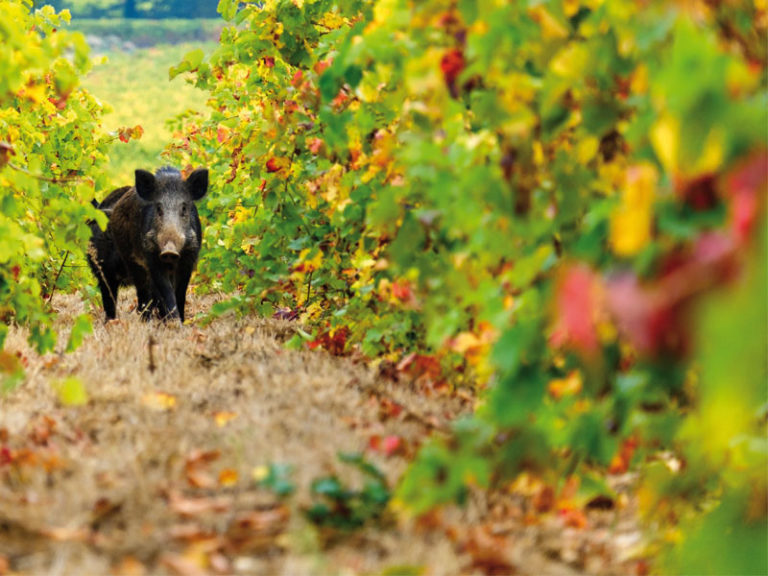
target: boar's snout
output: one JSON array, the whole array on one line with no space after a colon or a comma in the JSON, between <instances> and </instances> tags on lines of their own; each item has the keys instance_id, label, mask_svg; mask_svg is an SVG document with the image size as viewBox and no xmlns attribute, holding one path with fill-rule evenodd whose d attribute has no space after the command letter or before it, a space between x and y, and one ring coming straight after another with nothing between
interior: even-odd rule
<instances>
[{"instance_id":1,"label":"boar's snout","mask_svg":"<svg viewBox=\"0 0 768 576\"><path fill-rule=\"evenodd\" d=\"M180 256L179 252L174 244L169 241L161 250L160 255L160 259L163 263L168 264L175 264L179 260Z\"/></svg>"}]
</instances>

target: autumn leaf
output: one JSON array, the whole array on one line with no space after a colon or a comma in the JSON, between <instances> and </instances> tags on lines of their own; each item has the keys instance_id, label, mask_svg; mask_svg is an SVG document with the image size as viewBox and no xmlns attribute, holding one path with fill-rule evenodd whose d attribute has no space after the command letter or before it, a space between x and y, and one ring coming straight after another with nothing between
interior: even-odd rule
<instances>
[{"instance_id":1,"label":"autumn leaf","mask_svg":"<svg viewBox=\"0 0 768 576\"><path fill-rule=\"evenodd\" d=\"M0 141L0 168L4 167L8 162L11 156L15 154L15 151L12 145L4 141Z\"/></svg>"},{"instance_id":2,"label":"autumn leaf","mask_svg":"<svg viewBox=\"0 0 768 576\"><path fill-rule=\"evenodd\" d=\"M173 410L176 405L176 397L172 395L162 392L151 392L144 395L141 400L142 404L149 409L156 411L166 411Z\"/></svg>"},{"instance_id":3,"label":"autumn leaf","mask_svg":"<svg viewBox=\"0 0 768 576\"><path fill-rule=\"evenodd\" d=\"M268 173L276 173L284 170L290 166L290 159L285 157L272 157L267 160L266 165L266 169Z\"/></svg>"},{"instance_id":4,"label":"autumn leaf","mask_svg":"<svg viewBox=\"0 0 768 576\"><path fill-rule=\"evenodd\" d=\"M573 371L564 378L551 380L548 386L548 390L550 394L554 399L558 400L566 396L578 395L582 390L583 385L581 373L578 371Z\"/></svg>"},{"instance_id":5,"label":"autumn leaf","mask_svg":"<svg viewBox=\"0 0 768 576\"><path fill-rule=\"evenodd\" d=\"M653 217L653 205L658 176L654 167L649 164L642 164L627 168L625 188L622 193L621 202L611 215L610 226L610 242L614 253L619 256L632 256L638 254L651 240Z\"/></svg>"},{"instance_id":6,"label":"autumn leaf","mask_svg":"<svg viewBox=\"0 0 768 576\"><path fill-rule=\"evenodd\" d=\"M570 347L580 353L588 360L596 359L600 344L597 329L597 321L601 314L602 306L602 291L600 278L586 265L575 264L566 267L559 273L554 306L554 327L549 340L554 347Z\"/></svg>"},{"instance_id":7,"label":"autumn leaf","mask_svg":"<svg viewBox=\"0 0 768 576\"><path fill-rule=\"evenodd\" d=\"M238 481L239 476L237 471L231 468L227 468L220 471L218 479L219 485L227 487L236 485Z\"/></svg>"},{"instance_id":8,"label":"autumn leaf","mask_svg":"<svg viewBox=\"0 0 768 576\"><path fill-rule=\"evenodd\" d=\"M54 388L61 403L66 406L81 406L87 404L88 400L88 395L85 386L79 378L71 377L55 383Z\"/></svg>"}]
</instances>

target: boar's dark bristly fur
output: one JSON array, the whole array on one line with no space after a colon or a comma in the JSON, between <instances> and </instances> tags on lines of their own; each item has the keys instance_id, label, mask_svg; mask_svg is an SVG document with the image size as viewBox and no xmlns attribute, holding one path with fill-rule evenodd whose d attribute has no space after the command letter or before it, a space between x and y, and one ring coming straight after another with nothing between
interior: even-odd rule
<instances>
[{"instance_id":1,"label":"boar's dark bristly fur","mask_svg":"<svg viewBox=\"0 0 768 576\"><path fill-rule=\"evenodd\" d=\"M200 220L194 202L206 195L208 184L208 170L202 169L194 170L186 180L174 168L162 168L155 174L142 170L135 170L135 186L120 188L112 192L97 206L109 216L107 228L103 231L93 223L89 263L97 279L107 320L116 318L117 293L120 286L132 285L136 287L139 310L146 320L156 311L162 318L177 318L183 323L187 288L198 258L202 235Z\"/></svg>"}]
</instances>

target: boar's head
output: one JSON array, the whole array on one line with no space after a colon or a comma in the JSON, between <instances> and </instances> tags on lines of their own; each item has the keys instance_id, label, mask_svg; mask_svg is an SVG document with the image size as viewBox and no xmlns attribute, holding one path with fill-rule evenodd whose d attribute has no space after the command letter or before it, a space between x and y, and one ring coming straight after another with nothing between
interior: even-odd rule
<instances>
[{"instance_id":1,"label":"boar's head","mask_svg":"<svg viewBox=\"0 0 768 576\"><path fill-rule=\"evenodd\" d=\"M135 170L135 189L142 202L142 220L141 227L143 248L146 253L154 255L166 266L173 267L184 253L190 253L195 259L199 251L201 232L198 214L194 202L201 199L207 193L208 183L208 169L196 169L185 181L177 170L170 168L163 168L155 175L145 170Z\"/></svg>"}]
</instances>

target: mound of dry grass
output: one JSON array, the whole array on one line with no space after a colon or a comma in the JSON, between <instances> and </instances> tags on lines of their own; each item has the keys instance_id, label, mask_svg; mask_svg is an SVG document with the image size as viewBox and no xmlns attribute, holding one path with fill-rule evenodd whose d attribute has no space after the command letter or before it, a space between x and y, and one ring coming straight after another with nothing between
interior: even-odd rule
<instances>
[{"instance_id":1,"label":"mound of dry grass","mask_svg":"<svg viewBox=\"0 0 768 576\"><path fill-rule=\"evenodd\" d=\"M499 568L482 561L485 553L508 558L501 571L515 565L524 572L573 573L574 568L560 558L561 551L540 551L546 530L526 527L522 517L506 514L499 534L484 536L471 530L474 523L486 526L495 509L486 503L448 512L438 523L441 529L396 519L331 541L308 522L301 511L308 503L311 480L334 473L353 483L360 481L337 459L337 452L366 452L394 485L416 446L432 431L466 409L457 398L422 394L408 386L380 379L364 366L319 352L287 352L280 343L294 332L290 323L254 318L223 317L204 328L141 322L122 298L118 323L94 326L94 332L74 354L37 356L26 344L24 331L12 329L5 348L22 354L27 365L27 381L0 400L0 568L31 574L126 573L367 573L411 566L439 575ZM255 483L253 473L272 463L292 464L296 493L285 501ZM55 382L74 376L84 384L89 400L79 407L60 403ZM85 307L77 297L59 296L56 301L62 331ZM403 448L389 457L369 450L372 437L399 436ZM572 537L577 543L596 542L607 549L605 530L600 541L595 532ZM211 303L192 297L190 315ZM611 554L596 571L615 570ZM403 412L389 410L393 404L404 407ZM444 530L449 524L462 530Z\"/></svg>"}]
</instances>

